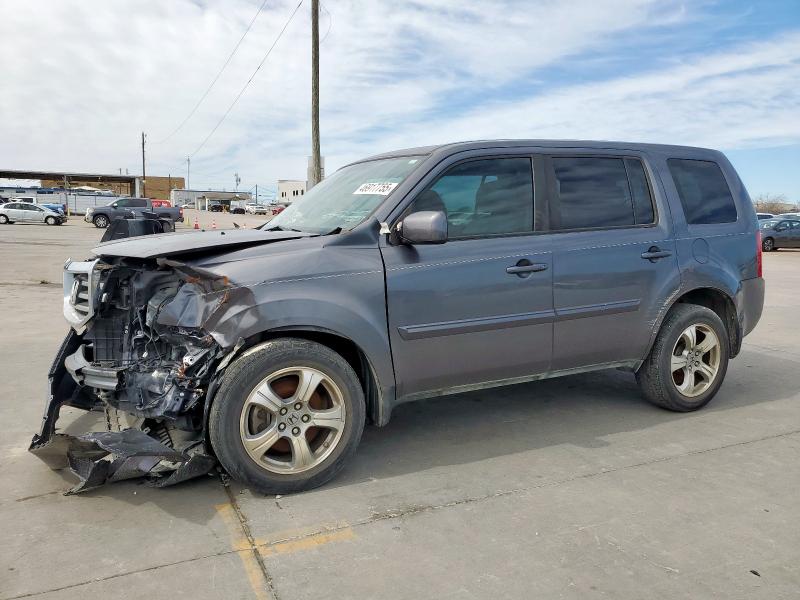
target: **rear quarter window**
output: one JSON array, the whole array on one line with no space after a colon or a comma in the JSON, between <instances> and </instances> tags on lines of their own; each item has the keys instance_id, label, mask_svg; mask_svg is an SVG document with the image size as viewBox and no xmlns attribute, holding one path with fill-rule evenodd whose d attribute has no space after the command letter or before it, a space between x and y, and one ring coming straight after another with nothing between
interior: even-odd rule
<instances>
[{"instance_id":1,"label":"rear quarter window","mask_svg":"<svg viewBox=\"0 0 800 600\"><path fill-rule=\"evenodd\" d=\"M688 224L708 224L729 223L737 221L737 209L729 187L721 170L717 163L710 161L683 159L668 159L667 163L678 193L685 215Z\"/></svg>"}]
</instances>

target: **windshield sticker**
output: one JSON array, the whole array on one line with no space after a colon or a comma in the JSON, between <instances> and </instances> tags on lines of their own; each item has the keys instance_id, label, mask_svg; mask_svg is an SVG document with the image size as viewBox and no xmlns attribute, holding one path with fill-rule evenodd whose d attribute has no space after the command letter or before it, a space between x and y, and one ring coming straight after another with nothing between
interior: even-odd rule
<instances>
[{"instance_id":1,"label":"windshield sticker","mask_svg":"<svg viewBox=\"0 0 800 600\"><path fill-rule=\"evenodd\" d=\"M382 183L365 183L358 187L353 193L355 195L381 195L386 196L399 184L392 182L384 182Z\"/></svg>"}]
</instances>

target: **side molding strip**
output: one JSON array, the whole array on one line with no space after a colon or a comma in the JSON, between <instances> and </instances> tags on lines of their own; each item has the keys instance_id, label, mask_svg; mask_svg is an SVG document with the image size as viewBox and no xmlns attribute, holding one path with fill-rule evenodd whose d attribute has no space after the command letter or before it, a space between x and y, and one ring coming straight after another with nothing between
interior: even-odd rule
<instances>
[{"instance_id":1,"label":"side molding strip","mask_svg":"<svg viewBox=\"0 0 800 600\"><path fill-rule=\"evenodd\" d=\"M537 324L553 322L555 314L552 310L535 312L451 321L397 327L402 339L410 340L483 331L516 327Z\"/></svg>"}]
</instances>

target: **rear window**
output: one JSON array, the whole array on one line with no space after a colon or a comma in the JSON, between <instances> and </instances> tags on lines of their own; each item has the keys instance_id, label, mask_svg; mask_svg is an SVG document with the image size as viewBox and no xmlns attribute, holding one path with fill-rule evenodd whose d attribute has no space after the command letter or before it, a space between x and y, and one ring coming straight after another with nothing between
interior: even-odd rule
<instances>
[{"instance_id":1,"label":"rear window","mask_svg":"<svg viewBox=\"0 0 800 600\"><path fill-rule=\"evenodd\" d=\"M654 212L650 190L642 163L637 159L627 159L607 157L553 157L554 195L551 211L551 229L556 230L613 227L649 224L654 222Z\"/></svg>"},{"instance_id":2,"label":"rear window","mask_svg":"<svg viewBox=\"0 0 800 600\"><path fill-rule=\"evenodd\" d=\"M734 200L720 167L715 162L684 159L668 159L668 166L676 187L683 208L687 223L692 224L710 224L735 222L737 218L737 212Z\"/></svg>"}]
</instances>

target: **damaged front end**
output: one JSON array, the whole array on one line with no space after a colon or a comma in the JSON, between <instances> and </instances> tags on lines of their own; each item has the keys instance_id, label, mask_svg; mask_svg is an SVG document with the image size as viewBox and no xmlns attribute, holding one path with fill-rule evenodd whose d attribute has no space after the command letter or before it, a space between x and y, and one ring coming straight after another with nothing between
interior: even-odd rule
<instances>
[{"instance_id":1,"label":"damaged front end","mask_svg":"<svg viewBox=\"0 0 800 600\"><path fill-rule=\"evenodd\" d=\"M165 259L104 258L85 262L67 262L64 269L64 314L71 327L50 369L48 398L39 433L33 437L30 450L54 469L69 467L81 480L69 493L75 493L113 481L146 476L160 487L208 473L216 462L205 444L204 417L209 388L230 360L236 348L224 348L211 333L214 324L247 289L233 287L227 279ZM77 437L55 432L61 406L105 412L106 431L92 432Z\"/></svg>"}]
</instances>

